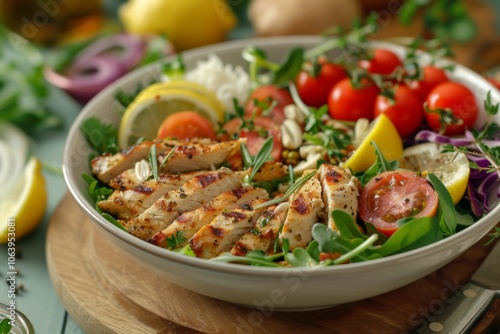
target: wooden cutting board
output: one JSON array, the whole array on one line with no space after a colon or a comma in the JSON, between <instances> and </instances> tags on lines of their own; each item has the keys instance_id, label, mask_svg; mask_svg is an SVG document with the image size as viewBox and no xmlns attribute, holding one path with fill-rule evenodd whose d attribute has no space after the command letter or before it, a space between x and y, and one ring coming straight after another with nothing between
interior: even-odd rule
<instances>
[{"instance_id":1,"label":"wooden cutting board","mask_svg":"<svg viewBox=\"0 0 500 334\"><path fill-rule=\"evenodd\" d=\"M470 277L492 247L484 247L485 238L457 259L441 269L407 286L376 297L361 301L319 310L303 312L277 312L241 307L199 295L169 283L118 248L97 229L69 194L60 202L51 219L47 237L47 262L51 278L59 297L74 320L88 333L283 333L287 332L300 333L405 333L415 327L427 313L440 307L446 298L452 297ZM486 328L492 324L500 309L496 304L491 316L478 326L475 333L487 333Z\"/></svg>"}]
</instances>

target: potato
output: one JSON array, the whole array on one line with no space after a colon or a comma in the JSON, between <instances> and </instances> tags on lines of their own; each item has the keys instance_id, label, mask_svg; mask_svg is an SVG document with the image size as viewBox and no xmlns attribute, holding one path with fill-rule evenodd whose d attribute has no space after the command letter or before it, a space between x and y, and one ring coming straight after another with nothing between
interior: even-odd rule
<instances>
[{"instance_id":1,"label":"potato","mask_svg":"<svg viewBox=\"0 0 500 334\"><path fill-rule=\"evenodd\" d=\"M257 36L263 36L290 35L313 34L318 34L323 32L333 26L339 26L348 29L350 28L354 19L360 17L362 10L358 0L351 0L347 1L343 0L252 0L249 6L249 19Z\"/></svg>"}]
</instances>

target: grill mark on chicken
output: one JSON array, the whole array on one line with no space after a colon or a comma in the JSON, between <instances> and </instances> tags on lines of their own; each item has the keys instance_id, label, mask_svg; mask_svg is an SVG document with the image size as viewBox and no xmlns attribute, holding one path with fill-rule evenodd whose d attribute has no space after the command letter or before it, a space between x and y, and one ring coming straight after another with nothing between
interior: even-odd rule
<instances>
[{"instance_id":1,"label":"grill mark on chicken","mask_svg":"<svg viewBox=\"0 0 500 334\"><path fill-rule=\"evenodd\" d=\"M244 203L251 200L261 198L268 198L268 193L264 189L258 188L245 188L241 187L236 189L224 192L219 195L205 205L193 211L186 212L182 214L168 227L162 231L156 234L151 238L150 242L163 247L167 247L167 238L175 235L180 231L185 241L180 243L179 246L183 246L187 244L189 240L199 229L213 221L213 219L226 210L232 210Z\"/></svg>"},{"instance_id":2,"label":"grill mark on chicken","mask_svg":"<svg viewBox=\"0 0 500 334\"><path fill-rule=\"evenodd\" d=\"M148 195L153 193L154 189L145 185L140 185L133 189L136 191L143 194L147 194Z\"/></svg>"},{"instance_id":3,"label":"grill mark on chicken","mask_svg":"<svg viewBox=\"0 0 500 334\"><path fill-rule=\"evenodd\" d=\"M288 238L290 250L301 247L304 248L312 239L312 227L315 223L319 222L324 215L324 205L321 196L321 185L316 175L303 184L302 187L291 196L290 201L290 206L280 236L281 240ZM304 172L304 175L310 172L309 170Z\"/></svg>"},{"instance_id":4,"label":"grill mark on chicken","mask_svg":"<svg viewBox=\"0 0 500 334\"><path fill-rule=\"evenodd\" d=\"M264 208L254 209L258 205L263 203L268 199L255 199L245 205L241 205L237 208L231 211L224 212L219 215L209 224L202 227L189 241L191 248L197 257L206 258L212 258L225 251L229 251L240 238L250 229L254 222L258 219Z\"/></svg>"},{"instance_id":5,"label":"grill mark on chicken","mask_svg":"<svg viewBox=\"0 0 500 334\"><path fill-rule=\"evenodd\" d=\"M92 171L102 182L107 183L112 179L124 172L134 167L135 162L147 158L152 145L156 145L156 149L158 156L159 167L173 147L178 147L170 158L162 167L162 171L171 173L210 169L210 167L221 164L228 157L230 153L239 148L241 144L241 140L211 143L208 144L197 141L191 142L181 141L177 141L146 141L133 146L128 149L113 155L103 155L93 159L91 163ZM121 182L122 187L125 184Z\"/></svg>"},{"instance_id":6,"label":"grill mark on chicken","mask_svg":"<svg viewBox=\"0 0 500 334\"><path fill-rule=\"evenodd\" d=\"M334 230L338 230L331 214L332 211L337 209L344 211L353 217L354 221L356 221L358 209L359 187L360 187L359 180L351 174L349 170L330 164L322 164L317 173L322 185L322 198L324 203L327 208L328 216L328 227Z\"/></svg>"},{"instance_id":7,"label":"grill mark on chicken","mask_svg":"<svg viewBox=\"0 0 500 334\"><path fill-rule=\"evenodd\" d=\"M260 250L266 253L268 253L278 234L279 229L287 214L287 210L281 210L275 213L276 205L272 205L267 208L254 223L249 231L246 232L236 243L230 252L232 255L241 256L245 256L248 251L255 250Z\"/></svg>"},{"instance_id":8,"label":"grill mark on chicken","mask_svg":"<svg viewBox=\"0 0 500 334\"><path fill-rule=\"evenodd\" d=\"M292 201L292 207L294 207L298 214L302 215L306 215L310 213L311 212L311 208L306 201L305 197L304 199L304 194L300 193L296 199Z\"/></svg>"},{"instance_id":9,"label":"grill mark on chicken","mask_svg":"<svg viewBox=\"0 0 500 334\"><path fill-rule=\"evenodd\" d=\"M117 190L110 195L107 200L101 201L97 204L102 210L116 217L117 219L126 221L136 217L150 207L162 196L173 190L179 189L184 184L191 179L202 172L194 172L179 174L161 174L157 180L153 179L149 179L142 184L134 188L128 190L122 191ZM150 193L149 189L153 190Z\"/></svg>"},{"instance_id":10,"label":"grill mark on chicken","mask_svg":"<svg viewBox=\"0 0 500 334\"><path fill-rule=\"evenodd\" d=\"M156 233L166 228L181 214L188 211L194 210L205 204L222 192L237 188L241 186L241 181L247 172L233 172L228 169L220 169L222 170L205 173L214 177L202 177L204 182L200 183L198 176L191 179L180 188L169 192L161 197L149 208L135 218L123 223L124 227L132 234L144 240L148 240Z\"/></svg>"}]
</instances>

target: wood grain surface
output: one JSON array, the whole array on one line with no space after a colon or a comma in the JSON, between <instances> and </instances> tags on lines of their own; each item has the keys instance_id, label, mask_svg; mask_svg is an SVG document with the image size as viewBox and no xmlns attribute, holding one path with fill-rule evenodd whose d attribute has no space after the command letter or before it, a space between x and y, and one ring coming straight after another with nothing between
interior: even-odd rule
<instances>
[{"instance_id":1,"label":"wood grain surface","mask_svg":"<svg viewBox=\"0 0 500 334\"><path fill-rule=\"evenodd\" d=\"M286 333L406 333L419 326L420 322L432 311L446 306L446 299L460 292L460 288L478 267L491 248L483 246L486 239L481 240L465 253L443 268L411 284L391 292L370 299L319 310L303 312L281 312L265 309L252 309L234 305L199 295L167 282L153 271L148 269L119 249L96 228L70 195L64 197L52 216L47 236L47 262L50 276L59 297L74 320L88 333ZM490 329L498 317L493 315L490 320L484 318L481 327ZM488 333L485 329L476 333Z\"/></svg>"}]
</instances>

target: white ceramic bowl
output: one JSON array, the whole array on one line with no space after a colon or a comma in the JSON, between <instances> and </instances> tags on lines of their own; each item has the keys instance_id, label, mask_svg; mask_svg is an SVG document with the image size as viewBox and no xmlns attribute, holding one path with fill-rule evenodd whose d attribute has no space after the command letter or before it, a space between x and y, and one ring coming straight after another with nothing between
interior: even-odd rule
<instances>
[{"instance_id":1,"label":"white ceramic bowl","mask_svg":"<svg viewBox=\"0 0 500 334\"><path fill-rule=\"evenodd\" d=\"M94 116L117 125L120 119L114 109L114 94L118 89L131 90L140 82L146 82L159 75L159 66L152 66L137 70L118 81L96 96L82 111L70 130L64 152L63 166L64 176L72 195L100 230L120 248L144 264L158 271L168 280L182 287L207 296L233 303L256 307L264 303L271 304L274 309L305 309L325 307L364 299L396 289L431 273L457 257L484 236L500 220L500 206L472 226L448 238L428 246L402 254L367 262L316 269L267 268L212 262L206 260L184 256L150 244L124 232L111 224L96 211L87 193L87 187L81 176L83 172L90 173L88 162L90 149L79 129L81 122L89 117ZM201 48L185 52L182 57L190 69L197 61L206 59L207 54L215 53L227 63L245 65L240 55L243 48L253 45L263 48L271 59L279 61L290 47L301 46L309 48L319 43L319 38L307 37L282 37L276 38L241 40ZM492 86L478 74L461 66L455 66L454 80L462 82L474 91L480 104ZM390 44L378 43L383 47L402 53L402 48ZM500 101L499 92L493 91L493 101ZM484 120L484 110L478 121Z\"/></svg>"}]
</instances>

